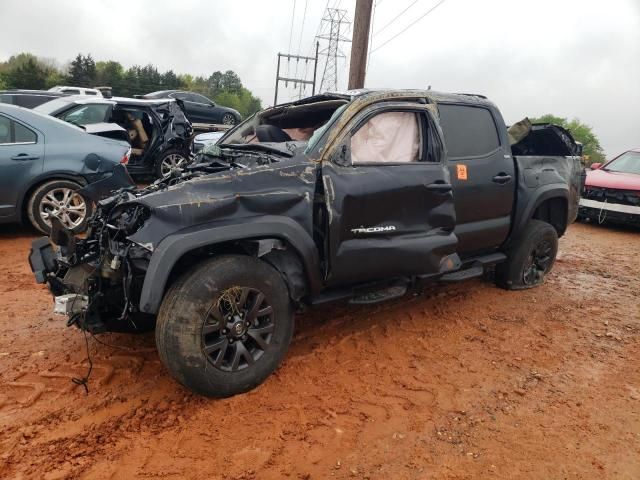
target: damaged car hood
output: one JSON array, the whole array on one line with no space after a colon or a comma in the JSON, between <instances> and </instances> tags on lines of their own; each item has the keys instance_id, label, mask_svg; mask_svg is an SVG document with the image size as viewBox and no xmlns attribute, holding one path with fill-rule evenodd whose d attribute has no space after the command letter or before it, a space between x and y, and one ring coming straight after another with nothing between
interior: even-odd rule
<instances>
[{"instance_id":1,"label":"damaged car hood","mask_svg":"<svg viewBox=\"0 0 640 480\"><path fill-rule=\"evenodd\" d=\"M626 190L635 190L640 191L640 175L628 173L608 171L603 169L598 169L587 172L586 186Z\"/></svg>"},{"instance_id":2,"label":"damaged car hood","mask_svg":"<svg viewBox=\"0 0 640 480\"><path fill-rule=\"evenodd\" d=\"M140 205L148 209L149 217L138 231L129 237L134 242L152 249L168 235L186 229L196 229L203 224L230 224L242 222L251 217L269 215L284 215L298 222L311 236L312 230L312 206L316 177L316 164L302 154L268 165L233 169L201 176L177 183L165 189L135 198L121 204L119 208Z\"/></svg>"}]
</instances>

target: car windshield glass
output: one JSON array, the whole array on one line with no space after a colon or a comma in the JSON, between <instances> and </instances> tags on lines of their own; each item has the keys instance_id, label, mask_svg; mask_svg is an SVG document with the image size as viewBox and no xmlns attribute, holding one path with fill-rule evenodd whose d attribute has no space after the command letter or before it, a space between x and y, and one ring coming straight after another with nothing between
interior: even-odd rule
<instances>
[{"instance_id":1,"label":"car windshield glass","mask_svg":"<svg viewBox=\"0 0 640 480\"><path fill-rule=\"evenodd\" d=\"M347 103L336 110L328 121L322 126L315 131L309 140L307 147L304 153L307 154L314 149L317 144L324 134L328 129L347 107Z\"/></svg>"},{"instance_id":2,"label":"car windshield glass","mask_svg":"<svg viewBox=\"0 0 640 480\"><path fill-rule=\"evenodd\" d=\"M631 151L623 154L618 157L607 164L604 170L608 171L624 173L630 173L640 175L640 152L631 152Z\"/></svg>"},{"instance_id":3,"label":"car windshield glass","mask_svg":"<svg viewBox=\"0 0 640 480\"><path fill-rule=\"evenodd\" d=\"M107 104L87 104L74 109L70 112L65 113L61 118L66 121L78 125L84 125L105 122L107 113L110 106Z\"/></svg>"},{"instance_id":4,"label":"car windshield glass","mask_svg":"<svg viewBox=\"0 0 640 480\"><path fill-rule=\"evenodd\" d=\"M66 97L62 97L42 104L34 108L33 110L48 115L50 115L64 107L68 106L70 102Z\"/></svg>"}]
</instances>

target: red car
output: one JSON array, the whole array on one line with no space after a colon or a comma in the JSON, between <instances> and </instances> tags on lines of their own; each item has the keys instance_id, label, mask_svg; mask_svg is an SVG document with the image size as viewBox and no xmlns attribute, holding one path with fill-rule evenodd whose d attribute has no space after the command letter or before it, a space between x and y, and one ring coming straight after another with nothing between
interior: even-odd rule
<instances>
[{"instance_id":1,"label":"red car","mask_svg":"<svg viewBox=\"0 0 640 480\"><path fill-rule=\"evenodd\" d=\"M640 226L640 147L626 152L604 164L594 163L587 175L584 190L580 201L579 216L602 223L607 222L632 224Z\"/></svg>"}]
</instances>

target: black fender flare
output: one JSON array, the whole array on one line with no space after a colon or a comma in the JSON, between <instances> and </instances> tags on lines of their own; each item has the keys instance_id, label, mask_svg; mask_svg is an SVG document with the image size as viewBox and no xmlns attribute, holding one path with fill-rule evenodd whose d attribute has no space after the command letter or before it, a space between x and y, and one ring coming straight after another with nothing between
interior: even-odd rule
<instances>
[{"instance_id":1,"label":"black fender flare","mask_svg":"<svg viewBox=\"0 0 640 480\"><path fill-rule=\"evenodd\" d=\"M508 244L511 244L514 238L517 238L518 234L524 229L538 207L544 202L550 199L559 198L569 201L569 189L567 185L563 184L549 184L541 187L532 193L531 197L520 214L516 221L515 227L509 240Z\"/></svg>"},{"instance_id":2,"label":"black fender flare","mask_svg":"<svg viewBox=\"0 0 640 480\"><path fill-rule=\"evenodd\" d=\"M140 311L152 314L158 313L169 276L175 265L183 255L196 249L236 240L248 240L266 238L274 238L284 240L296 250L303 264L311 293L317 294L321 288L321 275L319 254L311 236L304 230L302 226L290 218L277 216L264 216L248 220L240 224L224 225L225 226L207 224L199 226L197 230L191 229L167 236L158 244L153 253L144 280L140 297Z\"/></svg>"}]
</instances>

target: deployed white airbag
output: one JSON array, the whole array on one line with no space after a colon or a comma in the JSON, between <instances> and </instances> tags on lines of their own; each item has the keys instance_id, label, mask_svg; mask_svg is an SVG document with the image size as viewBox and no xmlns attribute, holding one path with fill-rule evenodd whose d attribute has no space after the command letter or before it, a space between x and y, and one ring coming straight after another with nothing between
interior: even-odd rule
<instances>
[{"instance_id":1,"label":"deployed white airbag","mask_svg":"<svg viewBox=\"0 0 640 480\"><path fill-rule=\"evenodd\" d=\"M420 152L420 132L417 114L410 112L386 112L377 115L368 120L353 136L351 140L351 155L353 164L372 163L402 163L418 161Z\"/></svg>"}]
</instances>

